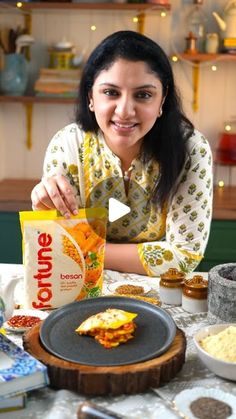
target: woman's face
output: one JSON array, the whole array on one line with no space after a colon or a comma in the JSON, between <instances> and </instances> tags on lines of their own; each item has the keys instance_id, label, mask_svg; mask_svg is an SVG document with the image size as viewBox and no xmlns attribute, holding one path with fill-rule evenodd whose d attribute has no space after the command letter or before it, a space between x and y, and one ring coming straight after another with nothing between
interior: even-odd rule
<instances>
[{"instance_id":1,"label":"woman's face","mask_svg":"<svg viewBox=\"0 0 236 419\"><path fill-rule=\"evenodd\" d=\"M139 152L142 140L154 124L159 115L160 108L163 98L162 85L158 77L150 69L146 63L142 61L135 62L122 59L118 59L108 70L102 70L96 78L91 92L90 103L90 109L94 112L98 124L104 135L107 144L111 150L121 158L129 153L130 157L134 158Z\"/></svg>"}]
</instances>

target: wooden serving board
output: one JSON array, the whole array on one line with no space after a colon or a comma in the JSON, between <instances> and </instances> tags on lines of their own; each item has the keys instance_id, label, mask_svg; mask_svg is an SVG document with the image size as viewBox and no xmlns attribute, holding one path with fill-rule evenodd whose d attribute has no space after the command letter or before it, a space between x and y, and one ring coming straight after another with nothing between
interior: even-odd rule
<instances>
[{"instance_id":1,"label":"wooden serving board","mask_svg":"<svg viewBox=\"0 0 236 419\"><path fill-rule=\"evenodd\" d=\"M48 373L50 381L50 385L54 388L71 390L81 394L94 396L109 395L131 394L142 393L152 387L158 387L168 382L175 377L182 367L185 361L186 339L183 331L178 329L174 340L168 351L162 355L158 357L144 362L122 366L98 367L84 365L63 360L49 353L42 345L39 336L40 324L37 324L24 334L23 339L23 344L26 351L45 364L48 368Z\"/></svg>"}]
</instances>

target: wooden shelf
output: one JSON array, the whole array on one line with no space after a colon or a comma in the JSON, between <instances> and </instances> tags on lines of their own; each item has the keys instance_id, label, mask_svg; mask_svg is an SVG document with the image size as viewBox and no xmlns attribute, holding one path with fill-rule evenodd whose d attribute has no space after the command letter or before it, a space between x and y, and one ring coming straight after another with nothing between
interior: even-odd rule
<instances>
[{"instance_id":1,"label":"wooden shelf","mask_svg":"<svg viewBox=\"0 0 236 419\"><path fill-rule=\"evenodd\" d=\"M177 56L181 57L179 58L188 61L194 62L196 63L216 61L236 61L236 54L226 54L228 53L222 54L205 54L201 53L193 54L182 53Z\"/></svg>"},{"instance_id":2,"label":"wooden shelf","mask_svg":"<svg viewBox=\"0 0 236 419\"><path fill-rule=\"evenodd\" d=\"M0 95L0 103L13 103L32 104L36 103L55 104L75 104L76 102L76 98L53 97L48 97L28 96L14 96Z\"/></svg>"},{"instance_id":3,"label":"wooden shelf","mask_svg":"<svg viewBox=\"0 0 236 419\"><path fill-rule=\"evenodd\" d=\"M58 9L67 10L128 10L140 10L140 11L160 9L170 10L171 6L170 3L167 3L163 0L159 0L159 2L155 1L155 3L114 3L108 2L102 3L83 3L61 2L31 2L23 3L22 10L35 10L39 9L52 10ZM12 6L12 5L16 7L16 3L7 3Z\"/></svg>"}]
</instances>

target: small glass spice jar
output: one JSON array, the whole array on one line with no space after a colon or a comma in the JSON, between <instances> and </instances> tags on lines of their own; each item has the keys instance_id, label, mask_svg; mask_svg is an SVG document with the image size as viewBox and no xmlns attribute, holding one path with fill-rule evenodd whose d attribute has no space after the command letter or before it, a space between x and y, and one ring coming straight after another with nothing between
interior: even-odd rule
<instances>
[{"instance_id":1,"label":"small glass spice jar","mask_svg":"<svg viewBox=\"0 0 236 419\"><path fill-rule=\"evenodd\" d=\"M184 281L183 293L182 300L182 305L183 309L191 313L206 312L207 310L207 299L208 285L208 281L204 279L201 275L196 275L191 278Z\"/></svg>"},{"instance_id":2,"label":"small glass spice jar","mask_svg":"<svg viewBox=\"0 0 236 419\"><path fill-rule=\"evenodd\" d=\"M184 283L185 274L181 272L174 268L170 268L168 271L163 274L160 275L159 293L161 302L166 304L177 305L181 305L182 301L182 290Z\"/></svg>"}]
</instances>

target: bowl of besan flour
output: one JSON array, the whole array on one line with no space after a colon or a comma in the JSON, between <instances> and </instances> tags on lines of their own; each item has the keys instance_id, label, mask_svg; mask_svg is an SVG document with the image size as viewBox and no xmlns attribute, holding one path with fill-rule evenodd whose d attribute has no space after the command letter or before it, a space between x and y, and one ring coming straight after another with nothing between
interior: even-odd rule
<instances>
[{"instance_id":1,"label":"bowl of besan flour","mask_svg":"<svg viewBox=\"0 0 236 419\"><path fill-rule=\"evenodd\" d=\"M230 380L236 381L236 323L225 323L223 324L217 324L205 327L196 333L194 337L194 341L198 355L201 360L211 371L217 375Z\"/></svg>"}]
</instances>

